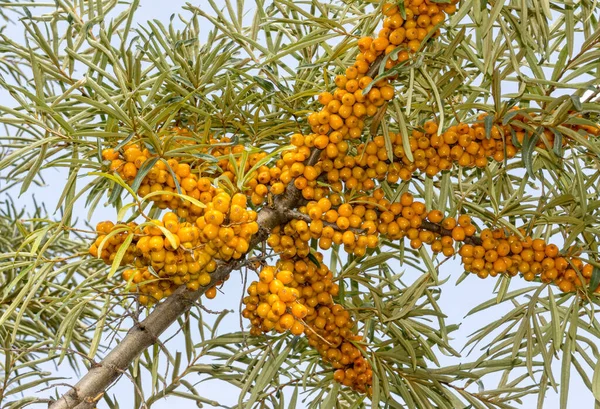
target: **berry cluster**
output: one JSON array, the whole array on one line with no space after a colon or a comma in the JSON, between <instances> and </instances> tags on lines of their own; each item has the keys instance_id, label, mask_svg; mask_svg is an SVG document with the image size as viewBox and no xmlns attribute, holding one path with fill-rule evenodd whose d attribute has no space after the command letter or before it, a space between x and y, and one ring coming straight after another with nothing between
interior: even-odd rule
<instances>
[{"instance_id":1,"label":"berry cluster","mask_svg":"<svg viewBox=\"0 0 600 409\"><path fill-rule=\"evenodd\" d=\"M368 248L374 248L378 246L378 237L381 233L394 241L407 235L410 229L420 227L422 219L425 215L425 205L420 202L414 202L411 194L407 192L401 195L400 202L392 203L384 197L383 189L375 189L371 196L361 196L353 203L344 203L327 210L327 201L322 199L318 202L310 202L307 206L307 212L311 220L310 230L315 232L313 238L319 238L319 247L324 250L329 249L332 244L343 245L346 252L359 256L363 256ZM329 224L321 229L323 222ZM313 224L318 227L313 229Z\"/></svg>"},{"instance_id":2,"label":"berry cluster","mask_svg":"<svg viewBox=\"0 0 600 409\"><path fill-rule=\"evenodd\" d=\"M384 67L388 69L409 59L409 53L414 53L419 50L424 39L429 36L436 37L440 34L438 26L446 20L446 14L453 14L456 10L456 4L459 0L452 0L446 3L440 3L427 0L405 0L404 5L405 19L397 4L387 3L383 5L383 14L386 16L383 21L383 27L378 34L378 38L372 40L374 50L382 51L389 56ZM364 47L369 40L360 39L364 44L359 43L364 59L368 61L373 58L368 47Z\"/></svg>"},{"instance_id":3,"label":"berry cluster","mask_svg":"<svg viewBox=\"0 0 600 409\"><path fill-rule=\"evenodd\" d=\"M333 281L333 274L323 263L323 255L316 252L316 261L312 261L307 257L295 256L280 260L275 267L265 266L259 274L259 281L252 282L247 291L249 295L243 299L246 308L241 312L252 324L251 334L258 335L274 330L279 333L288 331L297 336L305 333L310 345L317 349L323 360L337 369L334 375L334 379L361 392L368 391L372 382L372 371L368 362L354 344L363 339L352 332L355 325L348 312L343 306L334 303L333 298L338 295L339 287Z\"/></svg>"},{"instance_id":4,"label":"berry cluster","mask_svg":"<svg viewBox=\"0 0 600 409\"><path fill-rule=\"evenodd\" d=\"M217 260L240 259L248 250L250 239L258 230L255 211L246 209L247 196L238 193L232 196L220 189L210 188L214 195L202 210L204 214L196 219L195 223L181 222L175 213L167 211L162 220L154 220L139 226L134 223L114 225L110 222L102 222L96 227L99 235L89 251L94 256L100 256L108 264L112 263L119 248L124 242L128 235L134 236L121 261L121 265L133 265L136 269L124 270L123 279L129 283L128 290L140 293L140 302L145 305L152 304L169 295L179 286L184 285L192 291L212 283L211 274L217 267ZM214 298L216 288L205 293L208 298Z\"/></svg>"},{"instance_id":5,"label":"berry cluster","mask_svg":"<svg viewBox=\"0 0 600 409\"><path fill-rule=\"evenodd\" d=\"M329 172L325 165L305 166L304 162L309 158L312 147L322 150L322 160L333 160L345 157L350 147L348 140L358 140L362 135L366 119L374 116L385 103L393 98L395 92L388 79L383 79L373 83L372 70L377 60L387 54L385 66L389 68L408 59L408 53L417 51L428 34L445 19L444 12L453 13L456 9L454 0L448 4L438 4L425 0L406 1L405 20L397 6L387 3L383 6L384 26L376 39L366 36L359 39L358 44L360 51L353 66L347 68L344 75L338 75L335 79L336 88L333 93L324 92L319 95L318 100L322 107L320 111L310 114L308 120L312 133L308 135L294 134L290 142L295 148L287 153L275 164L281 171L280 179L282 183L272 194L278 194L284 190L284 186L293 181L296 188L301 189L305 199L318 199L325 194L324 189L317 186L317 180L323 172ZM401 50L397 53L391 52Z\"/></svg>"},{"instance_id":6,"label":"berry cluster","mask_svg":"<svg viewBox=\"0 0 600 409\"><path fill-rule=\"evenodd\" d=\"M169 148L174 148L195 143L187 138L165 141L165 153L161 156L152 153L140 143L131 143L124 145L121 152L111 148L103 150L102 155L104 160L110 161L110 170L118 173L128 184L132 185L140 170L152 160L157 158L151 168L146 170L137 192L141 198L155 192L163 192L149 197L159 209L169 209L175 211L179 217L192 221L203 214L203 208L181 196L187 196L205 203L212 201L212 181L216 175L222 175L237 184L238 177L243 177L245 184L244 193L250 197L253 204L258 205L263 203L268 192L267 188L263 182L268 183L273 176L277 177L279 173L266 171L269 177L264 177L265 165L249 175L245 174L268 155L264 152L253 152L244 157L247 149L242 145L232 145L229 138L224 137L219 139L211 138L207 147L193 149L194 153L210 154L218 161L213 164L202 159L195 158L189 163L181 162L177 157L170 157ZM172 132L177 136L187 136L191 135L188 129L174 127ZM209 165L218 170L209 171ZM236 163L232 163L231 156Z\"/></svg>"},{"instance_id":7,"label":"berry cluster","mask_svg":"<svg viewBox=\"0 0 600 409\"><path fill-rule=\"evenodd\" d=\"M402 134L390 133L391 151L394 157L390 160L383 136L377 136L371 141L356 146L356 155L340 155L332 166L322 165L330 170L327 174L328 183L336 183L341 180L358 190L368 189L372 187L370 179L383 180L393 183L410 180L415 172L421 171L431 178L442 171L451 169L454 164L464 168L486 167L491 159L498 162L515 157L527 136L531 137L534 133L522 127L518 123L530 123L536 118L515 114L507 125L497 123L491 124L488 134L485 127L485 114L481 114L476 123L470 125L462 123L450 127L438 135L438 124L434 121L427 121L418 129L413 129L408 139L408 146L404 146ZM553 146L555 137L553 132L546 129L544 133L545 142L540 138L535 145L543 149ZM565 125L573 130L595 135L600 133L600 128L583 125ZM412 161L406 152L410 148ZM566 144L567 140L563 138L562 145Z\"/></svg>"},{"instance_id":8,"label":"berry cluster","mask_svg":"<svg viewBox=\"0 0 600 409\"><path fill-rule=\"evenodd\" d=\"M120 224L122 223L115 224L110 221L105 221L97 224L96 231L98 235L94 242L90 245L89 252L92 256L102 259L106 264L112 264L120 247L126 241L128 237L138 225L134 223ZM133 246L129 246L126 251L121 260L121 265L125 265L133 263L138 255L137 249Z\"/></svg>"},{"instance_id":9,"label":"berry cluster","mask_svg":"<svg viewBox=\"0 0 600 409\"><path fill-rule=\"evenodd\" d=\"M516 155L518 149L513 145L509 125L504 126L493 124L487 136L483 121L470 125L463 123L450 127L438 135L438 125L433 121L428 121L423 126L423 130L413 130L409 140L409 147L414 161L409 159L401 142L401 135L396 135L394 150L394 156L402 161L400 172L402 180L409 180L417 169L430 177L436 176L439 172L451 169L454 164L468 168L477 166L481 168L486 167L490 158L499 162L503 161L505 157L509 159Z\"/></svg>"},{"instance_id":10,"label":"berry cluster","mask_svg":"<svg viewBox=\"0 0 600 409\"><path fill-rule=\"evenodd\" d=\"M589 264L584 264L580 258L573 255L559 255L559 248L554 244L548 244L542 239L532 239L523 228L519 230L522 238L514 234L508 236L503 229L483 229L480 234L477 243L461 245L459 253L466 270L476 274L481 278L503 274L515 276L520 272L526 281L533 281L537 279L545 283L554 283L564 292L569 292L581 289L583 285L588 285L592 276L593 266ZM600 293L600 286L593 290Z\"/></svg>"},{"instance_id":11,"label":"berry cluster","mask_svg":"<svg viewBox=\"0 0 600 409\"><path fill-rule=\"evenodd\" d=\"M582 289L589 284L592 276L593 266L585 263L575 254L563 255L559 253L559 248L554 244L548 244L542 239L534 239L523 229L519 229L519 234L507 235L505 229L483 229L476 235L477 229L468 215L462 215L457 218L445 216L438 210L431 210L418 228L411 228L400 235L409 238L412 249L419 249L423 243L429 244L434 253L441 253L450 258L455 252L455 244L459 245L458 253L466 271L476 274L481 278L495 277L501 274L515 276L520 273L526 281L538 280L542 282L555 284L564 292L570 292ZM594 291L600 293L600 284Z\"/></svg>"}]
</instances>

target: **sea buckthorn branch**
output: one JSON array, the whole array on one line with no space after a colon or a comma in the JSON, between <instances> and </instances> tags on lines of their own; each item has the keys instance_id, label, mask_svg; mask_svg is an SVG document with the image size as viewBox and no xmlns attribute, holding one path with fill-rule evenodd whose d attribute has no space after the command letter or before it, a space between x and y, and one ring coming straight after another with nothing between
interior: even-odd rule
<instances>
[{"instance_id":1,"label":"sea buckthorn branch","mask_svg":"<svg viewBox=\"0 0 600 409\"><path fill-rule=\"evenodd\" d=\"M132 328L119 344L100 362L92 367L72 389L48 407L52 409L81 408L94 408L91 398L96 397L117 380L135 358L147 348L157 342L159 336L183 314L187 312L203 294L215 289L216 285L226 280L231 272L240 268L244 262L242 258L216 262L216 268L208 275L210 282L191 290L188 286L180 286L151 312L148 317ZM266 239L274 228L288 222L292 217L286 213L287 209L298 207L300 191L291 184L283 194L276 197L271 206L263 206L256 216L257 231L250 239L247 252L249 252ZM113 247L102 250L106 262L112 262L111 258L128 235L120 233L106 240L105 245ZM114 226L103 222L100 231L108 233ZM319 154L314 153L308 158L308 163L315 163ZM124 262L131 262L134 257L133 253L123 256ZM161 230L150 225L149 229L157 233L154 237L160 237ZM174 219L170 218L163 223L166 229ZM187 170L184 166L183 175L188 176ZM91 252L99 250L97 245ZM134 225L130 223L129 228L134 229ZM104 239L98 241L99 246ZM197 183L203 183L200 179Z\"/></svg>"},{"instance_id":2,"label":"sea buckthorn branch","mask_svg":"<svg viewBox=\"0 0 600 409\"><path fill-rule=\"evenodd\" d=\"M215 270L205 277L210 277L209 283L190 290L189 286L179 286L164 302L159 304L140 324L132 328L124 338L101 362L90 369L73 388L50 406L50 408L90 408L94 406L91 402L92 398L96 397L118 378L134 359L149 346L155 343L160 335L182 314L188 311L199 297L227 278L231 272L239 266L241 261L234 260L222 263L218 263ZM168 173L164 162L158 160L144 177L137 192L142 197L151 193L160 191L165 193L155 196L156 205L161 208L170 208L177 211L177 216L196 221L202 217L203 209L170 194L176 192L177 182L181 189L194 195L195 191L211 193L210 180L195 177L187 164L171 159L166 164L176 172L177 181ZM264 206L258 213L256 217L257 230L248 244L249 251L265 239L275 227L286 224L292 217L284 211L298 206L301 190L290 181L284 193L276 197L273 206ZM103 151L103 159L110 161L111 170L120 173L123 178L132 185L136 179L137 173L148 161L150 154L138 144L132 143L124 147L124 155L109 149ZM93 255L101 257L107 262L112 262L118 248L126 241L128 234L119 233L107 238L113 228L119 226L103 224L98 230L106 235L98 238L97 243L89 250ZM156 240L155 255L163 250L159 247L170 241L161 236L162 230L155 228L153 236L162 238ZM321 153L319 149L313 149L305 165L310 166L316 163ZM122 259L125 263L133 261L135 250L131 245ZM259 204L263 201L253 194L252 198L253 204ZM170 216L160 227L168 228L167 223L174 221ZM151 295L153 299L147 301L158 301L161 297ZM357 358L358 350L353 349L352 357ZM194 199L201 200L202 193L198 193ZM227 168L226 163L220 163L221 168ZM152 278L143 276L138 281ZM101 248L107 242L111 247ZM216 197L211 194L206 200ZM193 225L185 227L193 230ZM162 263L162 255L157 262ZM313 328L312 333L318 334ZM175 133L182 132L176 129Z\"/></svg>"},{"instance_id":3,"label":"sea buckthorn branch","mask_svg":"<svg viewBox=\"0 0 600 409\"><path fill-rule=\"evenodd\" d=\"M494 277L500 274L515 276L520 273L525 281L532 281L539 280L544 283L552 283L560 288L564 292L568 292L581 290L585 291L584 287L590 284L594 268L592 264L586 264L576 255L560 254L558 246L554 244L548 244L542 239L534 239L526 233L525 229L519 229L520 236L515 234L507 235L504 229L483 229L478 236L465 234L466 216L462 214L457 225L455 218L445 218L440 224L425 220L421 224L421 228L435 233L440 236L450 238L460 246L458 252L466 271L477 275L481 278ZM427 217L431 220L438 221L441 213L432 210ZM590 290L599 293L600 285ZM411 241L411 247L417 248Z\"/></svg>"},{"instance_id":4,"label":"sea buckthorn branch","mask_svg":"<svg viewBox=\"0 0 600 409\"><path fill-rule=\"evenodd\" d=\"M165 273L161 278L166 286L171 280L173 296L206 293L210 299L215 295L215 285L225 280L231 271L239 267L244 254L268 237L267 243L282 256L276 270L267 266L261 273L261 285L250 284L244 315L252 321L254 333L291 330L293 334L305 333L326 361L336 368L335 379L362 392L369 392L372 373L368 363L353 343L361 338L352 332L354 325L347 310L331 301L338 291L331 274L320 262L321 256L311 259L308 238L318 238L321 249L328 249L333 243L344 244L345 250L359 256L377 245L380 234L392 239L408 236L414 249L424 242L447 255L453 254L454 250L446 230L440 230L438 236L421 227L427 216L424 204L412 201L412 195L404 195L398 205L385 200L380 189L375 189L373 202L369 196L359 197L367 206L340 201L343 187L367 195L376 187L372 180L387 177L390 182L398 181L399 171L393 169L391 178L385 163L387 159L378 149L379 164L361 163L364 173L352 174L353 178L367 185L353 187L352 179L347 175L351 168L360 169L355 159L348 155L348 141L359 139L365 126L364 119L373 118L376 124L384 112L386 103L394 97L394 90L387 79L375 81L368 74L374 75L384 57L405 42L412 53L417 50L428 29L443 19L440 7L453 11L455 6L418 1L406 11L406 22L400 15L397 6L384 5L384 28L376 39L365 37L358 40L361 52L354 65L348 68L345 75L336 77L336 91L318 96L323 109L308 117L313 134L291 136L297 151L285 153L275 168L260 167L248 184L252 190L248 195L255 206L262 205L268 193L275 197L273 205L263 206L259 212L245 211L245 200L240 193L231 196L211 186L210 179L197 177L188 164L170 158L166 163L175 173L170 176L163 161L157 161L139 184L138 192L141 197L156 192L156 206L175 210L179 217L195 223L184 225L185 234L181 233L187 263L178 264L176 277L171 263L164 263L161 245L169 251L170 236L157 227L180 232L173 219L153 222L158 226L136 242L135 246L143 255L127 254L126 262L133 259ZM102 154L111 164L111 169L133 184L150 154L135 143L125 147L123 155L107 150ZM324 172L330 180L341 159L347 170L341 170L340 177L345 184L333 179L329 188L314 188L315 182ZM235 166L225 159L218 162L218 167L233 183L236 179ZM177 186L206 205L206 209L174 195ZM153 299L139 298L151 303L168 294L150 284L147 288ZM251 229L238 237L235 228L238 219L248 221ZM409 57L403 52L385 60L387 69ZM221 157L242 153L244 146L234 146L219 152ZM466 222L464 241L473 234L475 228ZM114 250L128 235L121 235L110 243ZM110 261L114 252L108 251L100 257ZM205 258L199 275L196 260ZM151 273L145 270L143 280L152 281ZM252 160L256 163L266 154L258 153ZM362 148L367 155L371 155L368 144ZM303 216L287 211L296 208ZM381 138L373 142L380 149Z\"/></svg>"},{"instance_id":5,"label":"sea buckthorn branch","mask_svg":"<svg viewBox=\"0 0 600 409\"><path fill-rule=\"evenodd\" d=\"M192 308L200 297L219 283L227 279L230 273L241 266L243 260L231 260L219 264L210 275L210 283L195 290L190 290L183 286L178 287L173 294L157 305L143 321L131 328L127 334L111 351L107 356L94 366L67 392L59 399L50 405L48 409L91 409L95 407L92 399L105 391L128 367L145 349L157 342L159 336L180 317ZM285 213L287 209L291 208L298 199L299 193L295 188L291 187L286 193L275 199L273 206L265 206L258 212L256 222L260 226L258 231L251 240L249 244L249 251L265 239L274 228L289 221L290 216Z\"/></svg>"}]
</instances>

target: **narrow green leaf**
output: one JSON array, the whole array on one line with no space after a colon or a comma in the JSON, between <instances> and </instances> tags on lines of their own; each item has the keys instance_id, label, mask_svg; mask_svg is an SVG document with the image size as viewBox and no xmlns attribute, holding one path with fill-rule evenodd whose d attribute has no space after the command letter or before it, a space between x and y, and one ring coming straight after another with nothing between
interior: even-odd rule
<instances>
[{"instance_id":1,"label":"narrow green leaf","mask_svg":"<svg viewBox=\"0 0 600 409\"><path fill-rule=\"evenodd\" d=\"M121 262L133 239L134 234L131 231L119 248L112 263L111 268L108 274L107 278L109 279L113 276L116 271L120 266Z\"/></svg>"}]
</instances>

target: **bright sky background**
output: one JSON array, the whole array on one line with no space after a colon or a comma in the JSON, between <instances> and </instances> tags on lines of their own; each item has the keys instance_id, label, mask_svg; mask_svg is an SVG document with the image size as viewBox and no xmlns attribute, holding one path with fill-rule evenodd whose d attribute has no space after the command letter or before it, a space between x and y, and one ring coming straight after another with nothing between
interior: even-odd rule
<instances>
[{"instance_id":1,"label":"bright sky background","mask_svg":"<svg viewBox=\"0 0 600 409\"><path fill-rule=\"evenodd\" d=\"M440 272L442 280L449 278L449 282L444 285L440 305L449 318L447 323L461 323L461 329L454 333L455 341L453 345L459 351L469 334L504 314L508 311L509 305L502 305L492 310L464 318L468 311L482 302L493 298L494 279L481 280L473 275L456 287L454 284L463 271L458 261L454 260L444 264ZM239 330L238 305L241 292L240 274L233 273L225 288L226 294L219 294L216 299L205 303L211 310L233 309L234 311L221 327L220 333ZM65 181L64 174L58 171L46 171L44 175L47 185L43 187L35 187L21 197L16 199L17 190L14 195L18 205L32 208L32 196L46 203L49 211L53 211ZM152 19L158 19L167 24L171 14L180 11L186 0L153 1L142 1L142 7L137 11L134 21L139 24ZM224 383L218 382L203 383L197 387L205 397L218 400L223 404L231 405L237 402L238 390ZM573 370L570 389L569 408L588 408L593 406L593 397ZM133 403L133 391L129 381L124 378L108 392L112 396L116 396L121 408L131 408ZM196 406L193 402L181 399L169 398L158 402L152 407L158 409L171 409L176 405L181 408L191 408ZM99 206L89 222L93 225L102 220L115 219L117 212L113 209ZM544 408L553 409L558 407L558 395L549 390ZM22 38L22 28L10 26L7 33L13 38ZM441 365L452 365L460 363L461 359L446 357L440 355ZM183 343L176 340L169 344L169 351L184 350ZM66 367L60 367L60 375L73 376L73 384L78 377ZM521 408L533 408L536 404L535 397L527 398ZM13 105L6 93L0 93L0 105ZM85 219L87 214L82 203L75 215L81 219ZM206 10L211 9L207 1L193 1L192 4L202 7ZM523 280L512 280L511 289L515 289L526 284ZM417 272L409 272L405 278L419 276ZM208 29L204 29L201 40L205 39ZM496 385L485 383L486 387L492 388ZM100 404L98 408L106 408L105 404ZM465 357L464 362L472 360ZM556 370L561 371L557 365ZM251 5L249 0L247 7Z\"/></svg>"}]
</instances>

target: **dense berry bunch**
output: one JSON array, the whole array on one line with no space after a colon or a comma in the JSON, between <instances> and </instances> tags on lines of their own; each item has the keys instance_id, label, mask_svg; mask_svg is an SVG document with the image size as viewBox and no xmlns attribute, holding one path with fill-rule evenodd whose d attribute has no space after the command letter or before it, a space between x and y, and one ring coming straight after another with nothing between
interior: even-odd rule
<instances>
[{"instance_id":1,"label":"dense berry bunch","mask_svg":"<svg viewBox=\"0 0 600 409\"><path fill-rule=\"evenodd\" d=\"M316 261L312 261L307 257L293 256L280 260L275 267L265 266L259 274L259 281L252 282L247 291L249 295L244 298L245 309L241 312L252 324L251 334L256 335L273 331L280 333L289 331L294 335L305 334L311 346L315 347L325 361L338 370L333 374L336 380L361 392L367 391L372 381L372 372L369 364L360 351L354 344L363 338L354 334L354 323L348 311L339 304L335 304L333 298L338 295L339 287L333 281L333 273L322 263L323 255L316 252Z\"/></svg>"},{"instance_id":2,"label":"dense berry bunch","mask_svg":"<svg viewBox=\"0 0 600 409\"><path fill-rule=\"evenodd\" d=\"M538 280L545 283L554 283L564 292L583 290L590 282L594 266L585 263L570 249L568 255L560 254L558 246L546 243L543 239L534 239L523 229L519 229L519 234L507 234L504 229L483 229L477 234L477 229L468 215L462 215L457 219L453 217L446 217L438 210L431 210L419 228L409 230L406 234L412 248L417 249L424 243L429 244L434 253L442 252L446 256L452 256L458 243L460 256L466 271L476 274L481 278L495 277L501 274L515 276L520 273L525 280L530 281ZM600 292L599 286L593 291Z\"/></svg>"},{"instance_id":3,"label":"dense berry bunch","mask_svg":"<svg viewBox=\"0 0 600 409\"><path fill-rule=\"evenodd\" d=\"M456 9L454 0L448 4L438 4L425 0L412 0L406 2L405 19L397 6L387 3L383 6L384 26L377 38L363 37L358 41L359 53L353 65L347 68L343 75L338 75L335 79L336 89L332 92L322 92L317 99L323 108L309 115L308 120L312 133L308 135L296 134L290 139L294 149L286 153L276 164L281 173L281 183L273 190L273 194L283 193L285 185L293 181L296 188L301 189L306 199L318 199L325 194L324 189L317 186L317 180L323 172L329 172L325 166L305 166L304 162L308 159L312 148L323 150L321 157L324 161L343 158L351 146L347 140L357 140L362 136L366 118L372 117L389 101L394 97L395 91L388 78L373 83L375 62L385 57L387 68L407 60L410 52L416 52L421 46L422 41L445 19L445 13L453 13Z\"/></svg>"},{"instance_id":4,"label":"dense berry bunch","mask_svg":"<svg viewBox=\"0 0 600 409\"><path fill-rule=\"evenodd\" d=\"M89 248L89 253L93 256L101 259L107 264L112 264L119 249L137 226L137 224L133 223L124 224L119 222L115 225L112 221L99 222L96 228L98 236ZM129 246L126 251L122 259L120 264L124 265L133 263L139 253L134 246ZM133 239L135 241L135 234Z\"/></svg>"},{"instance_id":5,"label":"dense berry bunch","mask_svg":"<svg viewBox=\"0 0 600 409\"><path fill-rule=\"evenodd\" d=\"M185 284L190 291L211 284L211 273L215 271L218 260L238 259L248 251L250 239L258 230L255 211L246 209L247 196L238 193L232 196L220 189L212 188L214 195L202 210L204 215L198 217L194 223L179 221L179 217L173 212L166 213L161 220L155 220L140 226L133 223L125 225L102 222L97 227L99 236L89 250L92 255L101 257L108 264L112 263L119 248L129 234L134 236L121 262L122 265L132 264L137 268L123 272L123 279L129 283L128 289L143 294L139 301L143 304L151 304L171 294L178 287ZM216 293L212 291L206 294L209 298ZM117 232L110 236L111 231Z\"/></svg>"},{"instance_id":6,"label":"dense berry bunch","mask_svg":"<svg viewBox=\"0 0 600 409\"><path fill-rule=\"evenodd\" d=\"M413 128L406 147L401 133L389 133L390 148L386 147L384 136L376 136L370 141L356 145L354 150L352 144L346 143L338 147L338 155L331 158L322 156L321 160L315 167L317 179L324 171L327 181L335 191L350 190L365 192L373 189L376 181L385 181L396 184L399 180L408 181L418 171L432 177L457 165L464 168L486 167L491 159L498 162L515 157L522 145L526 137L532 137L534 131L524 128L519 124L530 123L534 118L516 114L508 124L492 123L487 132L485 122L486 114L481 114L477 123L469 125L462 123L448 127L445 131L439 132L436 121L426 121L421 128ZM537 140L536 145L541 148L553 147L555 137L553 132L547 129L543 133L544 137ZM599 133L600 128L582 125L565 125L575 131L582 130L584 135ZM306 199L312 198L310 192L304 195ZM562 145L566 144L568 139L562 139ZM319 192L320 197L325 193ZM411 155L407 153L409 148Z\"/></svg>"},{"instance_id":7,"label":"dense berry bunch","mask_svg":"<svg viewBox=\"0 0 600 409\"><path fill-rule=\"evenodd\" d=\"M211 138L206 146L192 149L186 147L186 158L190 158L189 153L208 154L215 158L215 162L192 157L184 162L181 161L180 152L169 150L194 143L188 130L176 127L173 132L177 136L187 136L183 140L176 139L165 142L163 155L153 154L141 143L131 143L124 145L120 152L110 148L102 151L103 159L110 162L109 169L118 173L128 184L132 185L141 170L145 172L137 191L140 197L148 197L159 209L169 209L175 211L179 217L192 221L203 214L203 208L184 197L187 196L204 203L210 202L214 191L211 180L221 175L237 185L238 177L244 178L244 192L256 206L263 203L268 192L265 183L276 182L279 174L275 171L271 172L265 165L248 175L249 171L268 155L264 152L248 152L245 146L239 144L233 145L230 139L225 137L217 139ZM265 177L265 170L269 177Z\"/></svg>"},{"instance_id":8,"label":"dense berry bunch","mask_svg":"<svg viewBox=\"0 0 600 409\"><path fill-rule=\"evenodd\" d=\"M391 240L398 240L407 235L412 228L419 228L425 215L425 205L420 202L414 202L411 193L405 192L401 197L399 202L392 203L384 197L383 189L375 189L370 196L361 196L353 203L345 203L335 206L329 206L328 200L322 199L318 202L309 202L306 208L311 221L309 228L319 240L319 247L325 250L330 248L332 244L343 245L346 252L360 256L365 254L367 248L374 248L378 246L378 237L381 233ZM328 223L322 228L323 223Z\"/></svg>"},{"instance_id":9,"label":"dense berry bunch","mask_svg":"<svg viewBox=\"0 0 600 409\"><path fill-rule=\"evenodd\" d=\"M522 146L526 138L533 137L535 130L534 124L537 118L533 115L526 115L516 112L510 119L506 125L498 122L488 124L490 129L486 129L486 114L479 115L478 121L471 125L463 123L450 127L438 134L438 126L436 122L432 121L425 122L421 130L415 128L409 138L409 144L413 159L412 162L408 157L400 135L392 135L394 157L400 159L402 163L398 171L401 179L409 180L415 171L419 170L431 178L441 171L448 170L455 164L465 168L477 167L482 168L487 166L490 160L500 162L514 157ZM537 147L545 149L554 147L555 134L550 130L544 129L543 134L544 138L539 138L536 143ZM584 136L588 134L598 135L600 128L584 125L571 125L564 125L576 132L581 130ZM374 159L369 162L370 166L382 166ZM562 139L562 146L566 145L568 139ZM371 152L376 150L371 146ZM365 148L368 153L369 146ZM517 111L516 106L512 111Z\"/></svg>"},{"instance_id":10,"label":"dense berry bunch","mask_svg":"<svg viewBox=\"0 0 600 409\"><path fill-rule=\"evenodd\" d=\"M453 14L456 10L456 4L459 0L454 0L444 3L440 3L428 0L404 0L403 11L396 4L390 3L383 4L383 14L386 16L383 21L383 26L376 39L369 40L362 39L363 44L359 43L362 54L362 59L369 61L374 57L370 52L377 51L384 52L387 57L385 68L389 69L409 59L409 53L415 53L421 48L423 40L427 37L435 37L439 35L439 26L446 20L446 14ZM365 47L370 41L373 47Z\"/></svg>"},{"instance_id":11,"label":"dense berry bunch","mask_svg":"<svg viewBox=\"0 0 600 409\"><path fill-rule=\"evenodd\" d=\"M540 280L545 283L554 283L564 292L569 292L581 289L583 285L588 285L592 276L593 266L589 264L584 264L580 258L573 255L560 255L558 246L554 244L548 244L542 239L532 239L524 229L520 229L520 236L515 234L507 235L503 229L490 230L486 228L480 232L478 243L464 244L460 249L459 253L467 271L473 272L482 278L504 274L515 276L520 272L526 281ZM600 292L600 285L593 291Z\"/></svg>"}]
</instances>

